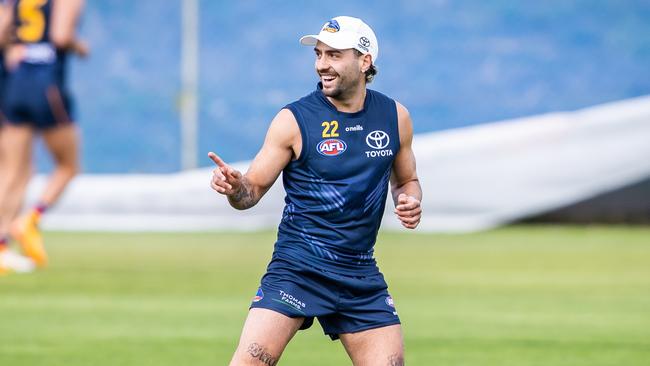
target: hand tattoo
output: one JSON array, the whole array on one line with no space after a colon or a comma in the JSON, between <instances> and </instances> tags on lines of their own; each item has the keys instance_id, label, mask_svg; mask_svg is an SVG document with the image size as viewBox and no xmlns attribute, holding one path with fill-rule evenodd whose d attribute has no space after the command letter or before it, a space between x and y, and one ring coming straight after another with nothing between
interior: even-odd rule
<instances>
[{"instance_id":1,"label":"hand tattoo","mask_svg":"<svg viewBox=\"0 0 650 366\"><path fill-rule=\"evenodd\" d=\"M246 177L242 177L241 184L238 190L233 194L227 197L232 206L236 208L241 210L249 208L255 205L257 201L254 196L252 188Z\"/></svg>"}]
</instances>

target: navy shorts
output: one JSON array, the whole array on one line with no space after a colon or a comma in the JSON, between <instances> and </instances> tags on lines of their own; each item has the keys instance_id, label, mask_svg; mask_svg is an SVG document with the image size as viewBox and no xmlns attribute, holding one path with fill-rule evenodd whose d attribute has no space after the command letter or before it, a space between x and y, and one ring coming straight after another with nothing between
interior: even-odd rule
<instances>
[{"instance_id":1,"label":"navy shorts","mask_svg":"<svg viewBox=\"0 0 650 366\"><path fill-rule=\"evenodd\" d=\"M71 99L57 76L56 65L36 65L23 63L14 71L9 73L5 79L5 84L3 109L7 122L14 125L28 124L37 129L43 130L67 124L72 122L71 107Z\"/></svg>"},{"instance_id":2,"label":"navy shorts","mask_svg":"<svg viewBox=\"0 0 650 366\"><path fill-rule=\"evenodd\" d=\"M300 329L310 328L316 316L325 333L334 340L342 333L351 333L400 323L393 301L387 290L387 285L382 274L378 272L369 276L347 276L326 271L285 259L275 257L269 265L250 308L263 308L272 310L293 318L304 317L305 321Z\"/></svg>"}]
</instances>

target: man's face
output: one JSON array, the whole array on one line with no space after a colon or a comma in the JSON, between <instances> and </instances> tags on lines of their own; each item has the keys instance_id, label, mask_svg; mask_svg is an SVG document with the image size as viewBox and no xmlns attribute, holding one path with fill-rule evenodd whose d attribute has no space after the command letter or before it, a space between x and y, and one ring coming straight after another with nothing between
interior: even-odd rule
<instances>
[{"instance_id":1,"label":"man's face","mask_svg":"<svg viewBox=\"0 0 650 366\"><path fill-rule=\"evenodd\" d=\"M363 57L359 56L353 49L347 49L343 50L335 49L319 41L314 49L316 54L315 67L323 87L323 93L327 96L336 99L344 99L354 93L363 82L365 76L361 69L363 65Z\"/></svg>"}]
</instances>

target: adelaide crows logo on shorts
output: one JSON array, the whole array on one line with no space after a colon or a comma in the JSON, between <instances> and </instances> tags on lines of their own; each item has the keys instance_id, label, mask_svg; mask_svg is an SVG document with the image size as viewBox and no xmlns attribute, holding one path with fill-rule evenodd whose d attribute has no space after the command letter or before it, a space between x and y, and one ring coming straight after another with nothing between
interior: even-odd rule
<instances>
[{"instance_id":1,"label":"adelaide crows logo on shorts","mask_svg":"<svg viewBox=\"0 0 650 366\"><path fill-rule=\"evenodd\" d=\"M325 31L332 33L338 32L340 29L340 27L337 21L335 20L331 20L326 23L322 30Z\"/></svg>"},{"instance_id":2,"label":"adelaide crows logo on shorts","mask_svg":"<svg viewBox=\"0 0 650 366\"><path fill-rule=\"evenodd\" d=\"M252 300L253 302L257 302L263 299L264 298L264 294L261 287L259 287L257 292L255 296L254 296Z\"/></svg>"},{"instance_id":3,"label":"adelaide crows logo on shorts","mask_svg":"<svg viewBox=\"0 0 650 366\"><path fill-rule=\"evenodd\" d=\"M321 155L328 156L336 156L342 154L347 148L347 144L343 140L337 139L327 139L320 142L317 146L317 150Z\"/></svg>"}]
</instances>

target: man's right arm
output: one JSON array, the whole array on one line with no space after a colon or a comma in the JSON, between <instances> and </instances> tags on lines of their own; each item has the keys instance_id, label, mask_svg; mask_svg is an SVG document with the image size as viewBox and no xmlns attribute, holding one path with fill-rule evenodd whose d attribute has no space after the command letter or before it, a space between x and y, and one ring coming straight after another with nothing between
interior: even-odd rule
<instances>
[{"instance_id":1,"label":"man's right arm","mask_svg":"<svg viewBox=\"0 0 650 366\"><path fill-rule=\"evenodd\" d=\"M52 25L50 31L50 39L55 46L60 49L72 52L81 57L86 57L89 53L89 48L87 44L76 37L76 30L85 2L84 0L67 0L63 1L55 2L52 19Z\"/></svg>"},{"instance_id":2,"label":"man's right arm","mask_svg":"<svg viewBox=\"0 0 650 366\"><path fill-rule=\"evenodd\" d=\"M263 145L251 164L247 173L243 175L225 163L214 152L208 155L218 166L213 171L211 187L219 193L226 195L231 206L237 209L243 210L254 206L270 188L286 165L300 153L301 141L300 131L294 116L289 110L283 109L274 118L269 128Z\"/></svg>"}]
</instances>

